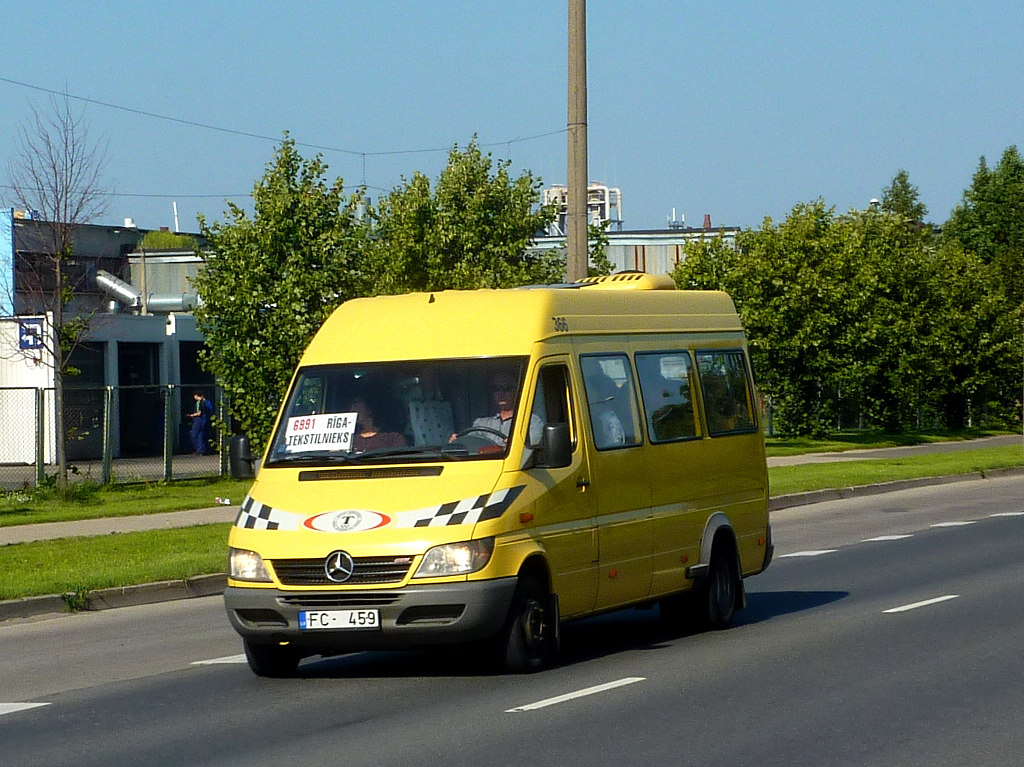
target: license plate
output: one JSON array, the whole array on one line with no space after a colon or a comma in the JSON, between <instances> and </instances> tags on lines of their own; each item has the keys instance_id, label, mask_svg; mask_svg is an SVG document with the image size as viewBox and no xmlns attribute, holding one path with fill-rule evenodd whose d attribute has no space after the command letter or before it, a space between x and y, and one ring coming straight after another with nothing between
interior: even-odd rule
<instances>
[{"instance_id":1,"label":"license plate","mask_svg":"<svg viewBox=\"0 0 1024 767\"><path fill-rule=\"evenodd\" d=\"M375 609L363 609L360 610L299 611L299 630L343 630L380 629L379 611Z\"/></svg>"}]
</instances>

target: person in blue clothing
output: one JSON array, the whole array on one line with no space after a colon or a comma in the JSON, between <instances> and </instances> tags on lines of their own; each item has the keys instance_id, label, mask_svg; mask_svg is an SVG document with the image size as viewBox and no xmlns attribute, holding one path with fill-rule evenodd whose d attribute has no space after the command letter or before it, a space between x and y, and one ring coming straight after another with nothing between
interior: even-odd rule
<instances>
[{"instance_id":1,"label":"person in blue clothing","mask_svg":"<svg viewBox=\"0 0 1024 767\"><path fill-rule=\"evenodd\" d=\"M195 409L189 416L192 420L190 435L195 454L205 455L209 448L210 427L213 410L212 405L202 392L194 391Z\"/></svg>"}]
</instances>

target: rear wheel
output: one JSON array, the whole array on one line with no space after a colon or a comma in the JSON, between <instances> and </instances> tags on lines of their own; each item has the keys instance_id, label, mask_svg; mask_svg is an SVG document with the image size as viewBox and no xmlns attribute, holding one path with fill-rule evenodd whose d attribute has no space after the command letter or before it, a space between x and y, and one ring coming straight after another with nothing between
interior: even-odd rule
<instances>
[{"instance_id":1,"label":"rear wheel","mask_svg":"<svg viewBox=\"0 0 1024 767\"><path fill-rule=\"evenodd\" d=\"M558 616L553 614L547 591L536 577L521 577L514 596L508 617L496 640L495 648L498 662L505 670L514 673L527 673L539 670L549 662L552 653Z\"/></svg>"},{"instance_id":2,"label":"rear wheel","mask_svg":"<svg viewBox=\"0 0 1024 767\"><path fill-rule=\"evenodd\" d=\"M289 677L294 675L301 657L299 653L290 647L274 644L256 644L243 639L246 659L251 670L256 674L263 677L278 678Z\"/></svg>"},{"instance_id":3,"label":"rear wheel","mask_svg":"<svg viewBox=\"0 0 1024 767\"><path fill-rule=\"evenodd\" d=\"M716 546L713 550L707 576L699 591L698 616L703 624L710 629L720 629L728 627L733 620L740 586L735 559L726 546Z\"/></svg>"}]
</instances>

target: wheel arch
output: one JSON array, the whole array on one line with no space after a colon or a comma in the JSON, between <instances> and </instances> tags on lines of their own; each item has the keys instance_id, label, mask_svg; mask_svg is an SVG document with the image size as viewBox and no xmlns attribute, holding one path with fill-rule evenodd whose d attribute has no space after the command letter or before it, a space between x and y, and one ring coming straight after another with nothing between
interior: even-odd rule
<instances>
[{"instance_id":1,"label":"wheel arch","mask_svg":"<svg viewBox=\"0 0 1024 767\"><path fill-rule=\"evenodd\" d=\"M730 520L724 512L716 511L707 520L703 534L701 544L700 564L707 567L710 563L712 555L717 547L726 547L723 555L729 557L732 562L737 585L736 606L738 610L746 607L746 598L737 538Z\"/></svg>"}]
</instances>

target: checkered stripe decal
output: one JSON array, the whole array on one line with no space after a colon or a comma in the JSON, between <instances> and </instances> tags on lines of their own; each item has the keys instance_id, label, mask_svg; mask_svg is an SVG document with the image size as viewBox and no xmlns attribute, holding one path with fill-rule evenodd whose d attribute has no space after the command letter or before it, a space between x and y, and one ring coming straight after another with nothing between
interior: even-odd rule
<instances>
[{"instance_id":1,"label":"checkered stripe decal","mask_svg":"<svg viewBox=\"0 0 1024 767\"><path fill-rule=\"evenodd\" d=\"M422 509L398 514L396 521L396 527L420 527L471 524L500 517L526 486L517 486L500 490L493 493Z\"/></svg>"},{"instance_id":2,"label":"checkered stripe decal","mask_svg":"<svg viewBox=\"0 0 1024 767\"><path fill-rule=\"evenodd\" d=\"M470 524L499 518L526 487L522 485L496 491L492 493L416 510L389 514L395 528L408 528ZM247 496L234 523L237 528L259 530L296 530L302 526L305 518L301 515L270 507Z\"/></svg>"},{"instance_id":3,"label":"checkered stripe decal","mask_svg":"<svg viewBox=\"0 0 1024 767\"><path fill-rule=\"evenodd\" d=\"M276 509L256 501L247 496L241 507L239 514L234 523L236 527L247 529L264 530L293 530L298 528L300 521L298 515Z\"/></svg>"}]
</instances>

